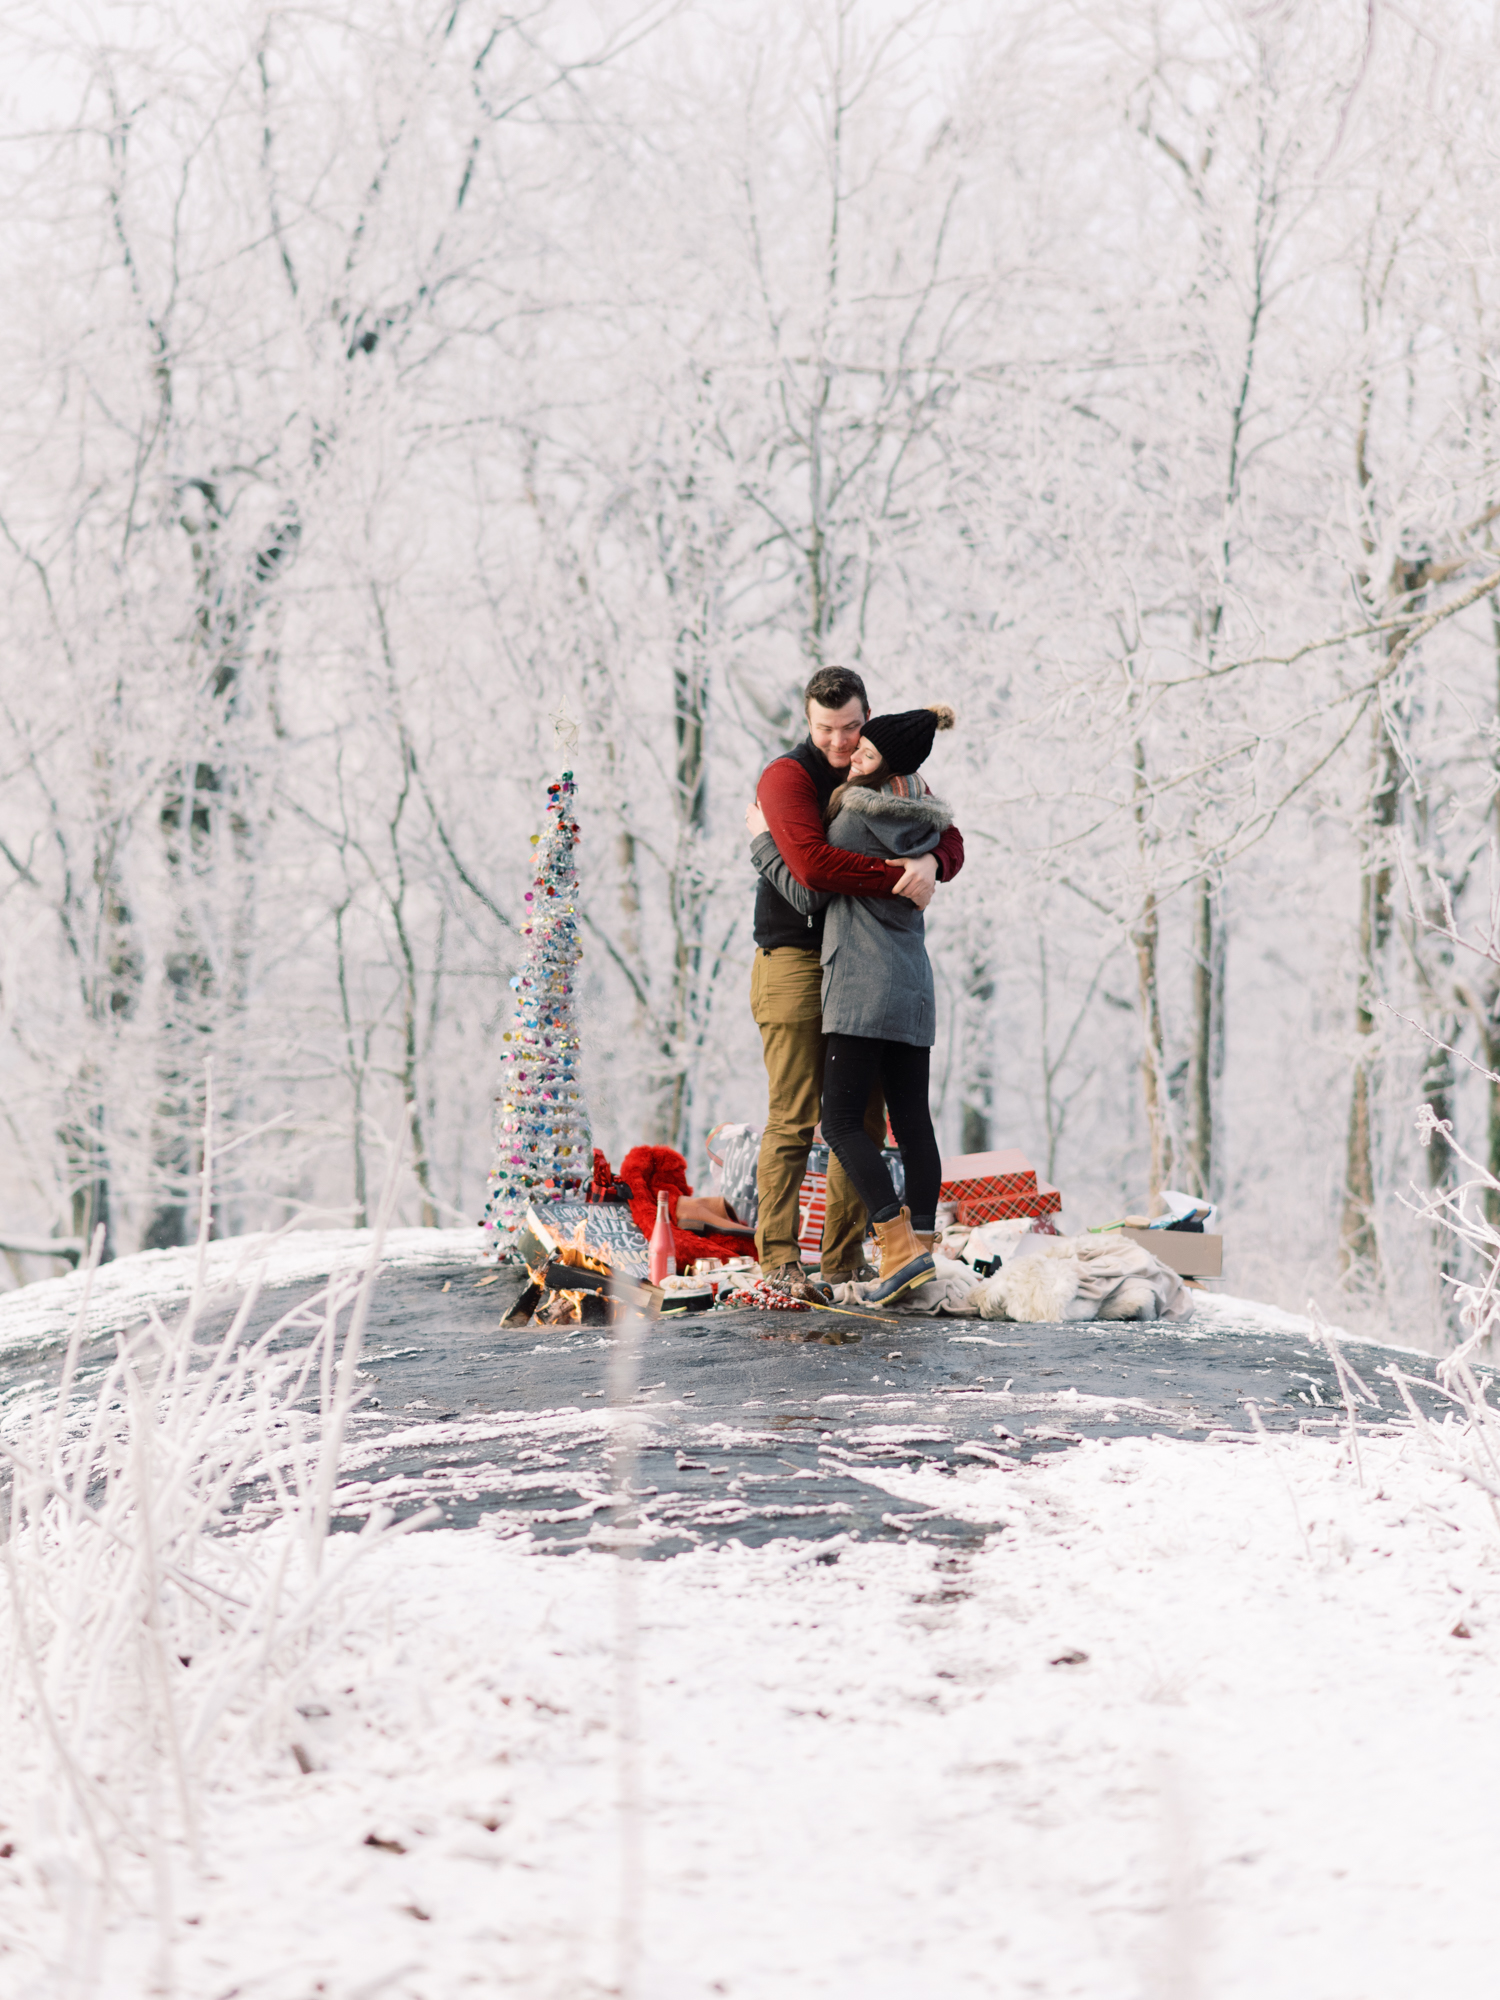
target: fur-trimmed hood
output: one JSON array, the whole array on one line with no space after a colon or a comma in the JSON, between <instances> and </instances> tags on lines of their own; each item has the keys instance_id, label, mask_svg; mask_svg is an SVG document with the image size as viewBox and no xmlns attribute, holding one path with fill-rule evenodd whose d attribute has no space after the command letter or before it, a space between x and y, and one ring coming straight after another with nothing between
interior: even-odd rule
<instances>
[{"instance_id":1,"label":"fur-trimmed hood","mask_svg":"<svg viewBox=\"0 0 1500 2000\"><path fill-rule=\"evenodd\" d=\"M901 796L889 791L851 785L844 789L838 803L839 811L848 810L865 816L893 820L942 832L952 824L954 816L952 808L930 792L915 796Z\"/></svg>"}]
</instances>

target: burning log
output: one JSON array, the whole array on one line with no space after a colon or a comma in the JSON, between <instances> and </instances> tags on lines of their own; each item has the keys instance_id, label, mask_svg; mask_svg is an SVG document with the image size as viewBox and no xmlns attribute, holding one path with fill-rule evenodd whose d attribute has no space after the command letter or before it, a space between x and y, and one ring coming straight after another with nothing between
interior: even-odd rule
<instances>
[{"instance_id":1,"label":"burning log","mask_svg":"<svg viewBox=\"0 0 1500 2000\"><path fill-rule=\"evenodd\" d=\"M531 1324L533 1314L543 1297L543 1288L533 1281L525 1287L510 1310L503 1316L502 1327L523 1327Z\"/></svg>"}]
</instances>

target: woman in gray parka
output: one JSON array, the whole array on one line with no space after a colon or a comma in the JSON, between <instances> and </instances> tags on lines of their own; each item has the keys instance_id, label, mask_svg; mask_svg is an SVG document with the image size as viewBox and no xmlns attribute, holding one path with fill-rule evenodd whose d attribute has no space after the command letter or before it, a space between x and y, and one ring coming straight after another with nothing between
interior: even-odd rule
<instances>
[{"instance_id":1,"label":"woman in gray parka","mask_svg":"<svg viewBox=\"0 0 1500 2000\"><path fill-rule=\"evenodd\" d=\"M787 868L756 804L747 813L754 865L789 903L805 913L824 908L822 1014L826 1046L821 1114L823 1134L869 1211L880 1249L880 1277L860 1290L864 1299L884 1303L915 1289L933 1277L932 1245L942 1169L928 1104L930 1052L935 1038L935 994L922 913L909 899L832 895L807 889ZM834 847L902 862L933 849L953 815L916 774L929 753L937 730L953 727L953 710L940 705L868 720L850 767L850 778L829 799L827 839ZM863 1128L866 1106L874 1083L881 1084L896 1140L903 1153L909 1207L901 1205L879 1147Z\"/></svg>"}]
</instances>

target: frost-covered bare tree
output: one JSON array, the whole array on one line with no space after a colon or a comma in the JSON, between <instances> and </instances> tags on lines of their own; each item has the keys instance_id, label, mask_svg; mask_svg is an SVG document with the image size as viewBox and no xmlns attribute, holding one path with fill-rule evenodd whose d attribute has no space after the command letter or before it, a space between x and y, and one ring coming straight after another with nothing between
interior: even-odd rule
<instances>
[{"instance_id":1,"label":"frost-covered bare tree","mask_svg":"<svg viewBox=\"0 0 1500 2000\"><path fill-rule=\"evenodd\" d=\"M1030 394L1050 407L1030 488L1037 497L1014 531L1049 537L1044 589L1033 596L1033 642L1048 658L1027 705L1028 769L1034 793L1060 806L1032 823L1076 921L1099 915L1134 958L1150 1189L1175 1176L1201 1192L1221 1191L1215 1100L1224 1059L1225 871L1265 826L1280 745L1294 720L1266 671L1239 673L1246 654L1264 654L1266 628L1316 633L1330 613L1317 576L1324 526L1307 460L1318 431L1322 375L1299 341L1306 310L1333 258L1317 224L1316 148L1332 136L1322 69L1329 37L1315 25L1171 10L1128 18L1098 32L1112 68L1085 154L1112 167L1093 272L1094 314L1063 333ZM1162 960L1169 912L1191 968L1186 994L1169 1009ZM1275 568L1281 601L1269 607L1264 585Z\"/></svg>"},{"instance_id":2,"label":"frost-covered bare tree","mask_svg":"<svg viewBox=\"0 0 1500 2000\"><path fill-rule=\"evenodd\" d=\"M1500 577L1492 532L1500 507L1493 405L1493 344L1500 330L1479 263L1463 269L1447 253L1470 203L1493 183L1434 128L1390 133L1391 146L1406 141L1401 204L1371 189L1371 218L1359 261L1364 355L1353 441L1360 560L1352 565L1360 603L1369 618L1379 697L1368 704L1366 784L1358 802L1361 848L1354 1062L1341 1242L1346 1263L1379 1273L1379 1104L1386 1033L1381 1004L1409 989L1388 958L1403 931L1419 1004L1433 1034L1420 1085L1441 1121L1451 1115L1454 1080L1447 1051L1458 1037L1462 1003L1453 988L1451 956L1440 946L1436 964L1426 943L1444 906L1462 898L1476 857L1473 827L1453 827L1451 809L1460 789L1471 789L1475 751L1487 773L1492 768L1496 713L1483 668L1473 673L1473 618L1427 639L1424 633L1473 608L1487 638L1488 602ZM1429 886L1402 915L1396 854L1404 831L1416 839ZM1445 115L1461 130L1492 115L1488 91L1466 80L1446 98ZM1441 1139L1428 1148L1429 1174L1440 1184L1447 1166ZM1480 842L1488 836L1486 797L1480 795Z\"/></svg>"},{"instance_id":3,"label":"frost-covered bare tree","mask_svg":"<svg viewBox=\"0 0 1500 2000\"><path fill-rule=\"evenodd\" d=\"M858 664L881 702L952 699L962 728L933 764L969 840L969 865L932 910L943 1030L934 1072L948 1141L1028 1145L1083 1220L1141 1205L1166 1181L1221 1197L1248 1247L1312 1220L1306 1266L1403 1300L1410 1099L1500 1136L1500 999L1444 941L1482 916L1496 797L1495 28L1469 11L1125 4L715 0L287 12L43 5L6 17L7 444L1 487L0 1094L12 1143L0 1179L0 1239L77 1238L102 1220L116 1248L180 1240L189 1221L203 1058L234 1123L274 1127L226 1159L216 1227L244 1228L300 1202L362 1215L382 1134L408 1132L407 1219L472 1215L488 1154L491 1042L506 1020L516 915L561 711L578 726L593 1109L611 1150L650 1136L694 1152L716 1116L755 1117L761 1082L743 998L750 893L739 819L758 766L799 733L798 688L818 660Z\"/></svg>"},{"instance_id":4,"label":"frost-covered bare tree","mask_svg":"<svg viewBox=\"0 0 1500 2000\"><path fill-rule=\"evenodd\" d=\"M980 186L965 187L975 135L938 129L917 110L931 60L937 9L895 19L846 0L832 6L745 14L704 103L667 121L643 100L629 122L649 200L638 203L641 229L606 204L610 244L599 249L621 340L608 427L571 405L529 443L526 482L545 551L552 660L570 653L604 763L613 892L590 912L590 929L625 985L638 1029L647 1129L670 1144L687 1143L703 1086L702 1068L732 965L732 1005L740 1002L750 903L739 822L759 764L801 734L800 685L816 662L838 657L864 666L894 694L904 670L925 676L930 696L956 668L966 626L964 524L979 498L965 488L961 378L983 362L994 285ZM696 173L700 201L662 230L676 186Z\"/></svg>"},{"instance_id":5,"label":"frost-covered bare tree","mask_svg":"<svg viewBox=\"0 0 1500 2000\"><path fill-rule=\"evenodd\" d=\"M1451 76L1437 116L1432 38L1417 30L1373 65L1356 19L1165 13L1112 26L1107 39L1140 64L1136 123L1179 207L1175 230L1147 211L1141 239L1158 245L1159 302L1144 281L1126 293L1118 324L1149 329L1174 361L1175 389L1150 374L1151 342L1115 343L1098 361L1087 412L1125 408L1131 457L1096 446L1094 494L1129 493L1127 506L1082 504L1068 540L1096 558L1095 604L1112 608L1097 644L1114 664L1091 673L1075 652L1083 621L1072 620L1053 710L1075 734L1065 879L1128 934L1135 956L1153 1185L1173 1170L1190 1186L1217 1193L1214 1081L1225 1060L1223 882L1244 853L1263 866L1265 841L1357 770L1351 747L1370 727L1385 741L1393 684L1422 667L1421 635L1474 602L1488 501L1453 460L1422 497L1447 525L1420 577L1386 567L1368 589L1375 536L1349 537L1368 505L1362 409L1371 234L1391 235L1393 195L1420 211L1419 189L1455 166L1486 179L1482 148L1445 145L1452 130L1477 135L1473 72ZM1362 1059L1356 1059L1348 1175L1362 1213L1374 1199ZM1434 436L1408 394L1397 427L1411 466L1435 471ZM1391 928L1391 860L1364 869L1384 913L1373 920L1377 951ZM1077 723L1086 715L1101 751L1078 786ZM1417 239L1446 257L1460 229L1455 213ZM1180 966L1174 1007L1162 979L1169 916ZM1398 786L1394 751L1374 792L1391 814ZM1396 315L1406 339L1420 342L1426 306ZM1307 337L1311 312L1345 332L1326 342ZM1063 767L1045 751L1041 791L1056 790ZM1368 1036L1375 1006L1364 984L1358 1025ZM1182 1023L1180 1061L1168 1055L1173 1011ZM1367 1264L1374 1240L1353 1243L1352 1261Z\"/></svg>"},{"instance_id":6,"label":"frost-covered bare tree","mask_svg":"<svg viewBox=\"0 0 1500 2000\"><path fill-rule=\"evenodd\" d=\"M235 1113L299 1080L354 1065L355 1205L363 1204L359 1129L370 1075L396 1083L412 1132L423 1215L435 1217L426 1129L434 1102L451 908L459 902L490 967L504 926L485 878L494 849L471 846L466 867L440 797L452 753L419 764L391 636L451 591L444 439L505 409L506 295L520 293L542 229L510 199L565 200L569 161L548 155L557 104L576 120L581 81L652 25L642 12L583 35L554 8L490 20L452 8L314 22L271 12L180 20L167 7L92 15L37 9L19 41L50 120L13 149L9 198L42 247L21 279L28 387L2 512L15 574L12 644L34 663L6 709L18 826L6 829L13 907L24 906L49 974L69 964L76 997L35 1077L43 1102L59 1082L54 1159L25 1120L36 1177L64 1176L76 1233L130 1205L139 1242L183 1239L202 1061L211 1052ZM342 1034L332 1043L298 1016L304 990L326 1017L326 920L307 926L306 898L335 921ZM266 1168L269 1179L306 1194L327 1100ZM377 936L385 971L350 982L347 945ZM404 670L412 677L450 666L429 642ZM465 410L475 388L500 408Z\"/></svg>"}]
</instances>

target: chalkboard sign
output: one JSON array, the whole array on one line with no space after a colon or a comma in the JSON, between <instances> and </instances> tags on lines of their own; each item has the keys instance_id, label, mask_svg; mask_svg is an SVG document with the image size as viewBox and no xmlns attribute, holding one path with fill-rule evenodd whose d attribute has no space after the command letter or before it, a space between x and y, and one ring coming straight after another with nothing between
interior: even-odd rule
<instances>
[{"instance_id":1,"label":"chalkboard sign","mask_svg":"<svg viewBox=\"0 0 1500 2000\"><path fill-rule=\"evenodd\" d=\"M583 1226L583 1245L608 1261L615 1270L625 1275L644 1277L648 1270L648 1243L624 1204L589 1204L577 1200L531 1206L526 1221L560 1245L574 1243L580 1222Z\"/></svg>"}]
</instances>

